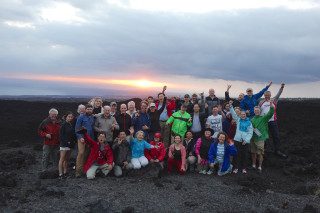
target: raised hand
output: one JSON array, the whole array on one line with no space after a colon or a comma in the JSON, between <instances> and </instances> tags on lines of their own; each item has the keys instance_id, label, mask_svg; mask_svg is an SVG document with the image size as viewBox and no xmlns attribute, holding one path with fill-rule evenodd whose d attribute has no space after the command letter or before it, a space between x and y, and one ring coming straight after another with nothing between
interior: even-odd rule
<instances>
[{"instance_id":1,"label":"raised hand","mask_svg":"<svg viewBox=\"0 0 320 213\"><path fill-rule=\"evenodd\" d=\"M285 83L282 82L281 84L281 88L284 88L285 84Z\"/></svg>"},{"instance_id":2,"label":"raised hand","mask_svg":"<svg viewBox=\"0 0 320 213\"><path fill-rule=\"evenodd\" d=\"M229 92L230 89L232 85L227 85L227 91Z\"/></svg>"},{"instance_id":3,"label":"raised hand","mask_svg":"<svg viewBox=\"0 0 320 213\"><path fill-rule=\"evenodd\" d=\"M267 86L270 87L271 86L273 82L271 81L270 81Z\"/></svg>"},{"instance_id":4,"label":"raised hand","mask_svg":"<svg viewBox=\"0 0 320 213\"><path fill-rule=\"evenodd\" d=\"M129 131L131 136L132 135L134 134L134 128L132 127L130 127Z\"/></svg>"}]
</instances>

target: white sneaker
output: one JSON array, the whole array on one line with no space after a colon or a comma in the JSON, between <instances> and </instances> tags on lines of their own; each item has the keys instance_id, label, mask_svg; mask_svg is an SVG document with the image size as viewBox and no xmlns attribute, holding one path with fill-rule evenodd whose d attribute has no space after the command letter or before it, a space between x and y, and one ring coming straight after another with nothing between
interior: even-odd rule
<instances>
[{"instance_id":1,"label":"white sneaker","mask_svg":"<svg viewBox=\"0 0 320 213\"><path fill-rule=\"evenodd\" d=\"M206 170L202 170L198 172L200 173L198 174L206 174Z\"/></svg>"},{"instance_id":2,"label":"white sneaker","mask_svg":"<svg viewBox=\"0 0 320 213\"><path fill-rule=\"evenodd\" d=\"M211 169L205 174L209 175L213 174L213 171Z\"/></svg>"}]
</instances>

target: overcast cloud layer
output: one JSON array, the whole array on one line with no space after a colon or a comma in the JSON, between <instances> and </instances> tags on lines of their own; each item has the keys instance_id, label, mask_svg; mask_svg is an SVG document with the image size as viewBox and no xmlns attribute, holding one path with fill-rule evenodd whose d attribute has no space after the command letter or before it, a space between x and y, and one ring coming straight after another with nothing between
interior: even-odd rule
<instances>
[{"instance_id":1,"label":"overcast cloud layer","mask_svg":"<svg viewBox=\"0 0 320 213\"><path fill-rule=\"evenodd\" d=\"M0 3L0 33L1 37L0 48L0 72L6 75L11 72L48 74L108 76L118 78L122 76L129 76L133 73L151 75L155 74L188 75L200 78L235 80L251 82L265 82L271 79L275 82L302 83L320 81L320 7L315 7L311 9L263 8L232 11L216 11L204 13L179 13L131 9L125 6L128 1L124 1L119 5L109 3L105 1L98 1L94 4L86 1L73 0L61 5L50 1L17 1L7 0ZM60 20L54 13L61 11Z\"/></svg>"}]
</instances>

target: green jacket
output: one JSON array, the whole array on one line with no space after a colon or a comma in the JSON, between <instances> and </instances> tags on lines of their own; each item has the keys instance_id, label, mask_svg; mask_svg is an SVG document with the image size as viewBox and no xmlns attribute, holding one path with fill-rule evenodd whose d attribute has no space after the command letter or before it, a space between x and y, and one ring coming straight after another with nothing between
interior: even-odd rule
<instances>
[{"instance_id":1,"label":"green jacket","mask_svg":"<svg viewBox=\"0 0 320 213\"><path fill-rule=\"evenodd\" d=\"M187 121L191 118L191 116L190 114L186 112L183 114L181 114L181 110L180 110L177 112L173 113L167 121L167 124L171 124L172 122L172 127L171 129L174 133L180 135L183 139L187 131L188 127L190 127L192 126L192 122Z\"/></svg>"},{"instance_id":2,"label":"green jacket","mask_svg":"<svg viewBox=\"0 0 320 213\"><path fill-rule=\"evenodd\" d=\"M255 115L251 120L253 127L253 128L258 130L261 134L261 136L258 136L254 130L253 136L253 140L256 141L264 141L269 138L268 129L268 122L273 115L274 113L274 107L271 107L269 111L266 115L262 116L257 116Z\"/></svg>"}]
</instances>

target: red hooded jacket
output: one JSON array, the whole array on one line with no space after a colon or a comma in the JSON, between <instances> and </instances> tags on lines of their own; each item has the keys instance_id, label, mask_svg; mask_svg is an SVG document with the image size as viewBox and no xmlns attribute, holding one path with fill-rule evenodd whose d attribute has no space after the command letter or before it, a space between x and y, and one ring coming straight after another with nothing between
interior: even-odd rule
<instances>
[{"instance_id":1,"label":"red hooded jacket","mask_svg":"<svg viewBox=\"0 0 320 213\"><path fill-rule=\"evenodd\" d=\"M97 142L91 139L89 135L86 133L84 136L85 141L90 147L91 148L90 153L86 162L83 169L84 169L84 172L87 172L94 162L96 162L100 165L102 165L107 164L112 165L113 161L113 154L112 150L108 144L105 144L104 146L104 150L102 151L100 151L100 144Z\"/></svg>"},{"instance_id":2,"label":"red hooded jacket","mask_svg":"<svg viewBox=\"0 0 320 213\"><path fill-rule=\"evenodd\" d=\"M49 117L42 121L38 129L38 133L40 137L44 139L44 144L47 145L54 146L58 146L60 143L59 139L60 135L60 128L61 126L59 121L53 123ZM51 135L51 139L46 138L47 133Z\"/></svg>"},{"instance_id":3,"label":"red hooded jacket","mask_svg":"<svg viewBox=\"0 0 320 213\"><path fill-rule=\"evenodd\" d=\"M150 161L151 159L155 160L158 159L160 163L161 162L165 160L164 159L166 154L166 149L163 143L161 142L157 142L153 141L149 143L154 146L158 145L158 148L151 148L150 150L146 149L145 149L144 153L146 158Z\"/></svg>"}]
</instances>

